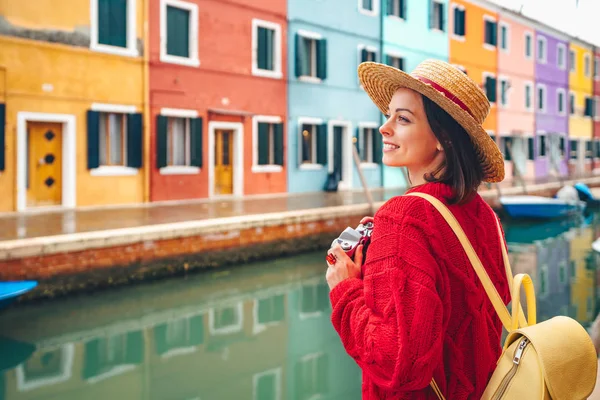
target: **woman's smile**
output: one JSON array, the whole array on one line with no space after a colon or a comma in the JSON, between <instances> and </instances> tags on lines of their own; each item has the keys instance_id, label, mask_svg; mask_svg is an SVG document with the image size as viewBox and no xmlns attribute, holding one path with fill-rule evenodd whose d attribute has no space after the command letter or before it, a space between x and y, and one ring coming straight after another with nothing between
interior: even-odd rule
<instances>
[{"instance_id":1,"label":"woman's smile","mask_svg":"<svg viewBox=\"0 0 600 400\"><path fill-rule=\"evenodd\" d=\"M383 151L385 152L389 152L397 150L400 146L397 145L391 142L383 140Z\"/></svg>"}]
</instances>

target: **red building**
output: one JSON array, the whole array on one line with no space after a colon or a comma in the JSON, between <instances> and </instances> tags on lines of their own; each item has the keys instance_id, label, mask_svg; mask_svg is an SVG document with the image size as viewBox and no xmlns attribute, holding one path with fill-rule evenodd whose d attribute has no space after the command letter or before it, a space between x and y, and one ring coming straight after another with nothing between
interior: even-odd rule
<instances>
[{"instance_id":1,"label":"red building","mask_svg":"<svg viewBox=\"0 0 600 400\"><path fill-rule=\"evenodd\" d=\"M256 0L249 2L242 0L153 0L150 4L150 81L151 129L150 160L152 168L150 175L150 201L190 199L220 196L287 192L285 123L287 116L287 50L287 0Z\"/></svg>"},{"instance_id":2,"label":"red building","mask_svg":"<svg viewBox=\"0 0 600 400\"><path fill-rule=\"evenodd\" d=\"M595 48L593 67L594 102L595 108L593 115L594 121L593 133L595 145L594 164L594 170L600 171L600 48Z\"/></svg>"}]
</instances>

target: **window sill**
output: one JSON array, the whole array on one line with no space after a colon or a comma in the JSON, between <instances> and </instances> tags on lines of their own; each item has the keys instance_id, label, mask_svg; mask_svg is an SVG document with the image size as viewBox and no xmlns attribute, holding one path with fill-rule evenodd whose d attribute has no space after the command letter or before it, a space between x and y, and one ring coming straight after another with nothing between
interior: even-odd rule
<instances>
[{"instance_id":1,"label":"window sill","mask_svg":"<svg viewBox=\"0 0 600 400\"><path fill-rule=\"evenodd\" d=\"M306 171L315 170L321 170L325 167L321 164L301 164L299 168L301 170L308 170Z\"/></svg>"},{"instance_id":2,"label":"window sill","mask_svg":"<svg viewBox=\"0 0 600 400\"><path fill-rule=\"evenodd\" d=\"M279 165L253 165L252 168L252 172L255 173L276 173L281 172L283 171L283 167Z\"/></svg>"},{"instance_id":3,"label":"window sill","mask_svg":"<svg viewBox=\"0 0 600 400\"><path fill-rule=\"evenodd\" d=\"M120 166L100 166L89 171L92 176L133 176L138 174L138 169L130 167Z\"/></svg>"},{"instance_id":4,"label":"window sill","mask_svg":"<svg viewBox=\"0 0 600 400\"><path fill-rule=\"evenodd\" d=\"M255 76L269 78L276 79L280 79L284 76L283 75L280 69L278 70L266 70L260 69L257 67L253 67L252 74Z\"/></svg>"},{"instance_id":5,"label":"window sill","mask_svg":"<svg viewBox=\"0 0 600 400\"><path fill-rule=\"evenodd\" d=\"M445 34L445 31L441 29L437 28L430 28L430 31L434 33L441 34Z\"/></svg>"},{"instance_id":6,"label":"window sill","mask_svg":"<svg viewBox=\"0 0 600 400\"><path fill-rule=\"evenodd\" d=\"M361 169L376 169L379 165L379 164L371 162L361 162L360 165Z\"/></svg>"},{"instance_id":7,"label":"window sill","mask_svg":"<svg viewBox=\"0 0 600 400\"><path fill-rule=\"evenodd\" d=\"M126 47L126 48L95 43L91 43L90 46L90 50L97 52L108 54L123 56L132 57L138 57L140 52L134 47Z\"/></svg>"},{"instance_id":8,"label":"window sill","mask_svg":"<svg viewBox=\"0 0 600 400\"><path fill-rule=\"evenodd\" d=\"M406 22L406 19L395 15L387 15L387 16L389 19L398 21L403 23Z\"/></svg>"},{"instance_id":9,"label":"window sill","mask_svg":"<svg viewBox=\"0 0 600 400\"><path fill-rule=\"evenodd\" d=\"M310 76L302 76L298 78L299 81L309 83L314 83L318 84L323 82L321 78Z\"/></svg>"},{"instance_id":10,"label":"window sill","mask_svg":"<svg viewBox=\"0 0 600 400\"><path fill-rule=\"evenodd\" d=\"M359 8L359 12L364 15L374 17L378 15L378 12L375 10L368 10L363 8Z\"/></svg>"},{"instance_id":11,"label":"window sill","mask_svg":"<svg viewBox=\"0 0 600 400\"><path fill-rule=\"evenodd\" d=\"M159 169L161 175L190 175L197 174L201 171L199 167L187 166L168 166Z\"/></svg>"},{"instance_id":12,"label":"window sill","mask_svg":"<svg viewBox=\"0 0 600 400\"><path fill-rule=\"evenodd\" d=\"M483 46L483 48L489 51L495 51L497 50L497 46L492 45L487 43L484 43Z\"/></svg>"},{"instance_id":13,"label":"window sill","mask_svg":"<svg viewBox=\"0 0 600 400\"><path fill-rule=\"evenodd\" d=\"M454 34L451 35L451 36L453 40L464 42L465 42L466 39L465 36L461 36Z\"/></svg>"},{"instance_id":14,"label":"window sill","mask_svg":"<svg viewBox=\"0 0 600 400\"><path fill-rule=\"evenodd\" d=\"M161 62L166 63L178 64L178 65L194 67L199 67L200 63L199 59L195 58L188 58L176 56L174 56L166 54L161 54L160 59Z\"/></svg>"}]
</instances>

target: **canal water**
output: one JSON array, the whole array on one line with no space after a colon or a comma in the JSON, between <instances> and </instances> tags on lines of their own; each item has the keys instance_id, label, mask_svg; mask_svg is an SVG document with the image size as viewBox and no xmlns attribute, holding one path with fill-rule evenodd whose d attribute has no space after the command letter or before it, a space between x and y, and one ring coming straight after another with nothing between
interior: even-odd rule
<instances>
[{"instance_id":1,"label":"canal water","mask_svg":"<svg viewBox=\"0 0 600 400\"><path fill-rule=\"evenodd\" d=\"M330 323L330 308L324 274L323 251L294 257L130 287L0 311L0 400L73 400L77 399L190 400L360 399L360 371L344 351ZM571 316L588 328L597 316L597 259L591 248L592 241L600 236L600 217L592 214L584 219L522 224L504 224L514 272L528 272L535 280L538 304L538 319L546 319L559 314Z\"/></svg>"}]
</instances>

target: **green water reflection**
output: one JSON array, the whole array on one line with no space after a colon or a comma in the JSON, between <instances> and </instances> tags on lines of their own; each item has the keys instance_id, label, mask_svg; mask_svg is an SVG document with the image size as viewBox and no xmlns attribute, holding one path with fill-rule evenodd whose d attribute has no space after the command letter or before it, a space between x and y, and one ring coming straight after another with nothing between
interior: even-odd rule
<instances>
[{"instance_id":1,"label":"green water reflection","mask_svg":"<svg viewBox=\"0 0 600 400\"><path fill-rule=\"evenodd\" d=\"M328 289L324 281L323 253L311 254L177 279L62 300L40 305L19 307L0 312L0 400L147 399L157 400L230 399L360 399L360 371L346 354L329 320ZM551 222L543 224L507 224L505 230L511 253L510 257L515 272L528 272L535 280L538 302L538 319L545 319L559 314L572 316L588 327L597 315L597 256L591 250L591 242L600 235L599 216L591 216L584 220Z\"/></svg>"}]
</instances>

